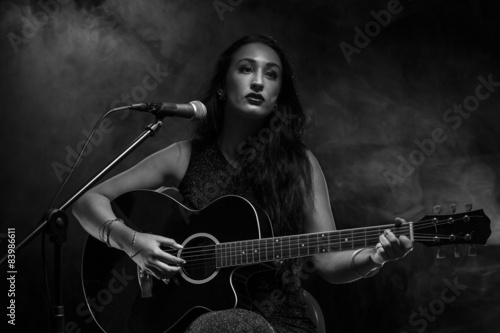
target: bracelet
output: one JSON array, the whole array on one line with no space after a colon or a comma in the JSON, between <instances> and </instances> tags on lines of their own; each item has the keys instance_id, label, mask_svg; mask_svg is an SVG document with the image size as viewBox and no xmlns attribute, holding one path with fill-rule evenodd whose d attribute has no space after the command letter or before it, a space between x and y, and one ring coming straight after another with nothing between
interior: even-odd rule
<instances>
[{"instance_id":1,"label":"bracelet","mask_svg":"<svg viewBox=\"0 0 500 333\"><path fill-rule=\"evenodd\" d=\"M137 254L134 254L134 247L136 239L137 231L134 231L133 239L132 240L131 249L130 253L131 253L129 257L132 258Z\"/></svg>"},{"instance_id":2,"label":"bracelet","mask_svg":"<svg viewBox=\"0 0 500 333\"><path fill-rule=\"evenodd\" d=\"M354 252L353 253L351 259L351 269L355 274L358 278L368 278L373 276L378 273L378 272L382 266L374 268L365 274L360 273L357 268L355 263L355 259L357 255L361 252L367 248L361 248L363 249L359 249Z\"/></svg>"},{"instance_id":3,"label":"bracelet","mask_svg":"<svg viewBox=\"0 0 500 333\"><path fill-rule=\"evenodd\" d=\"M106 243L108 247L111 247L109 236L111 231L111 225L115 222L117 222L124 223L122 219L116 219L108 220L101 225L99 229L99 238L102 242Z\"/></svg>"},{"instance_id":4,"label":"bracelet","mask_svg":"<svg viewBox=\"0 0 500 333\"><path fill-rule=\"evenodd\" d=\"M123 220L121 219L114 219L113 221L112 219L108 225L106 236L106 243L108 247L111 247L110 240L109 236L111 231L111 227L114 222L119 222L124 224Z\"/></svg>"},{"instance_id":5,"label":"bracelet","mask_svg":"<svg viewBox=\"0 0 500 333\"><path fill-rule=\"evenodd\" d=\"M99 227L98 234L99 239L101 242L105 242L104 237L104 229L108 226L106 225L110 222L107 221L105 222Z\"/></svg>"}]
</instances>

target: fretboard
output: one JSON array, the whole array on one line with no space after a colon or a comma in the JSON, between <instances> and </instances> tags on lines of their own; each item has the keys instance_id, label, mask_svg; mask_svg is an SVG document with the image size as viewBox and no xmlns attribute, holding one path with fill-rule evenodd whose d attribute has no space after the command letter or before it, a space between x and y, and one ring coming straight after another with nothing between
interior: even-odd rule
<instances>
[{"instance_id":1,"label":"fretboard","mask_svg":"<svg viewBox=\"0 0 500 333\"><path fill-rule=\"evenodd\" d=\"M216 266L219 268L251 264L309 256L322 253L335 252L343 251L375 246L379 241L379 236L386 229L391 229L397 236L405 234L410 236L413 225L414 224L410 223L396 227L394 224L375 226L371 227L339 230L334 231L305 234L250 240L246 240L217 244L215 249L216 259Z\"/></svg>"}]
</instances>

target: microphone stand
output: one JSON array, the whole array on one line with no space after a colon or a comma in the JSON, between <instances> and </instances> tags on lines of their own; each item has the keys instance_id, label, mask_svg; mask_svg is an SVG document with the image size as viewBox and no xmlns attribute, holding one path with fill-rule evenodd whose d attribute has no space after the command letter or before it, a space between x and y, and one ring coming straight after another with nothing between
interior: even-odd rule
<instances>
[{"instance_id":1,"label":"microphone stand","mask_svg":"<svg viewBox=\"0 0 500 333\"><path fill-rule=\"evenodd\" d=\"M61 206L58 208L48 210L41 219L38 226L15 247L16 254L20 250L36 236L42 231L49 235L50 241L54 243L54 293L53 310L50 323L51 332L56 333L65 333L65 327L64 309L62 295L62 244L66 241L67 235L68 217L64 211L80 197L85 192L95 184L106 174L141 144L149 138L154 136L158 132L162 125L162 121L163 117L159 118L157 114L155 122L147 126L143 133L139 136L119 155L99 172ZM7 253L0 261L0 267L7 259ZM117 110L129 108L128 106L115 109Z\"/></svg>"}]
</instances>

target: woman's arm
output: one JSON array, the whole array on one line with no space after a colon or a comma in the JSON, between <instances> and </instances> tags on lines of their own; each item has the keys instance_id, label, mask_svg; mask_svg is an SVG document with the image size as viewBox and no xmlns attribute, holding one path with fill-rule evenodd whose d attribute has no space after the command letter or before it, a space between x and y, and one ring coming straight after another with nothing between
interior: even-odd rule
<instances>
[{"instance_id":1,"label":"woman's arm","mask_svg":"<svg viewBox=\"0 0 500 333\"><path fill-rule=\"evenodd\" d=\"M386 261L399 259L405 256L412 248L412 244L411 240L404 236L397 237L391 232L385 232L379 238L381 246L370 248L357 252L353 250L320 254L312 256L314 266L320 275L328 281L332 283L347 283L358 279L381 267ZM311 165L312 179L312 205L305 207L306 222L305 227L305 232L311 233L336 230L325 179L319 163L313 154L309 152L308 154Z\"/></svg>"},{"instance_id":2,"label":"woman's arm","mask_svg":"<svg viewBox=\"0 0 500 333\"><path fill-rule=\"evenodd\" d=\"M84 194L73 206L73 213L87 232L94 237L102 240L99 234L102 235L105 222L115 220L116 216L112 210L110 202L121 194L137 189L156 189L162 186L178 186L184 175L189 161L191 146L190 141L183 141L174 144L148 157L133 167L93 188ZM156 235L137 233L122 223L115 222L110 224L109 241L110 245L127 253L141 268L150 271L156 278L164 278L168 277L180 269L177 265L183 261L160 250L160 246L181 247L175 240Z\"/></svg>"}]
</instances>

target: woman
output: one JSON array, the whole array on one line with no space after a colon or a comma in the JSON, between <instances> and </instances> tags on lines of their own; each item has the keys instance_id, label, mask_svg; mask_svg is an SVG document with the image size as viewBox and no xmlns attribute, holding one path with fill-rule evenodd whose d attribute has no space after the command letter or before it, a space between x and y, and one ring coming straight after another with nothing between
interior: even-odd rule
<instances>
[{"instance_id":1,"label":"woman","mask_svg":"<svg viewBox=\"0 0 500 333\"><path fill-rule=\"evenodd\" d=\"M316 158L302 143L302 135L305 118L295 87L292 69L282 50L270 36L256 35L241 38L223 52L218 61L203 102L208 108L208 116L197 125L193 139L176 143L150 156L132 168L101 184L88 192L75 204L74 212L83 226L90 234L127 253L143 269L159 279L170 278L182 268L183 260L161 251L160 246L181 247L175 240L157 235L138 233L121 223L109 223L116 219L109 202L123 193L140 188L156 189L162 186L177 187L187 206L199 209L221 195L237 194L262 207L268 213L276 236L336 230L323 174ZM232 332L238 329L250 328L257 332L314 332L314 326L307 316L298 277L300 260L287 260L276 265L278 274L258 277L253 295L258 302L271 299L273 290L283 290L282 300L272 311L232 309L203 315L192 323L187 332ZM398 237L388 230L382 234L376 247L355 251L346 251L316 255L311 258L318 273L330 283L344 283L372 275L387 261L401 258L412 249L412 242L404 236Z\"/></svg>"}]
</instances>

